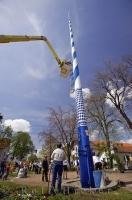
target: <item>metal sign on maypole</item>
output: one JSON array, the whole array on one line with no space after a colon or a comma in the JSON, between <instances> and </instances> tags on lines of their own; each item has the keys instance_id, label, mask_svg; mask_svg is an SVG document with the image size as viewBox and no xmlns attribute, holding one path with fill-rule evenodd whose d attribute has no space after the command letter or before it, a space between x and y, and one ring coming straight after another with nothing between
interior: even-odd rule
<instances>
[{"instance_id":1,"label":"metal sign on maypole","mask_svg":"<svg viewBox=\"0 0 132 200\"><path fill-rule=\"evenodd\" d=\"M73 38L73 34L72 30L71 21L69 20L70 37L71 47L72 58L73 66L72 77L73 75L74 84L75 98L77 115L78 135L78 149L80 168L80 178L81 186L84 188L94 187L93 168L93 164L91 151L90 146L88 133L88 129L85 115L83 98L81 84L79 73L79 70L77 60L76 52Z\"/></svg>"}]
</instances>

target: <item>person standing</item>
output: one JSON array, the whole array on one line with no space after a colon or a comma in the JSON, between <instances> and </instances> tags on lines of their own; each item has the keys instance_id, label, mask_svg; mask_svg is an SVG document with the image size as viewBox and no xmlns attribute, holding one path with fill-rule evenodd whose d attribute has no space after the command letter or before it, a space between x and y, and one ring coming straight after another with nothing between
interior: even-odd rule
<instances>
[{"instance_id":1,"label":"person standing","mask_svg":"<svg viewBox=\"0 0 132 200\"><path fill-rule=\"evenodd\" d=\"M93 158L94 170L101 170L102 168L102 164L100 160L100 158L98 154L95 154L95 151L93 154Z\"/></svg>"},{"instance_id":2,"label":"person standing","mask_svg":"<svg viewBox=\"0 0 132 200\"><path fill-rule=\"evenodd\" d=\"M1 175L0 173L1 177L4 175L6 167L6 161L4 159L1 163L1 167L0 165L1 169Z\"/></svg>"},{"instance_id":3,"label":"person standing","mask_svg":"<svg viewBox=\"0 0 132 200\"><path fill-rule=\"evenodd\" d=\"M9 163L6 163L3 176L2 175L2 180L7 180L9 173L10 167Z\"/></svg>"},{"instance_id":4,"label":"person standing","mask_svg":"<svg viewBox=\"0 0 132 200\"><path fill-rule=\"evenodd\" d=\"M76 168L77 178L79 178L80 170L79 163L79 159L77 159L76 162Z\"/></svg>"},{"instance_id":5,"label":"person standing","mask_svg":"<svg viewBox=\"0 0 132 200\"><path fill-rule=\"evenodd\" d=\"M58 144L56 149L53 152L51 156L52 161L53 159L52 170L52 176L51 187L50 194L55 194L55 187L56 179L58 179L57 190L59 194L61 191L62 174L63 170L63 162L65 159L65 154L63 149L61 147L63 146L60 144Z\"/></svg>"},{"instance_id":6,"label":"person standing","mask_svg":"<svg viewBox=\"0 0 132 200\"><path fill-rule=\"evenodd\" d=\"M42 181L44 181L44 178L47 183L48 181L48 174L49 166L47 158L47 156L45 156L42 162Z\"/></svg>"},{"instance_id":7,"label":"person standing","mask_svg":"<svg viewBox=\"0 0 132 200\"><path fill-rule=\"evenodd\" d=\"M42 162L40 160L38 163L38 174L41 174L42 166Z\"/></svg>"},{"instance_id":8,"label":"person standing","mask_svg":"<svg viewBox=\"0 0 132 200\"><path fill-rule=\"evenodd\" d=\"M67 179L67 175L69 164L67 160L64 160L63 163L63 179Z\"/></svg>"}]
</instances>

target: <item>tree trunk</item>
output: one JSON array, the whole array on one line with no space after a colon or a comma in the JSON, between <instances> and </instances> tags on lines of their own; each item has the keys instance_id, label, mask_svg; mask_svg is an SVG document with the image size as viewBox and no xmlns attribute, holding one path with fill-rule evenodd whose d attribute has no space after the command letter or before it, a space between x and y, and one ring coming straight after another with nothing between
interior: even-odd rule
<instances>
[{"instance_id":1,"label":"tree trunk","mask_svg":"<svg viewBox=\"0 0 132 200\"><path fill-rule=\"evenodd\" d=\"M109 136L109 135L108 131L105 135L106 141L106 146L108 153L109 160L109 164L110 168L113 168L113 159L111 153L111 148Z\"/></svg>"},{"instance_id":2,"label":"tree trunk","mask_svg":"<svg viewBox=\"0 0 132 200\"><path fill-rule=\"evenodd\" d=\"M113 160L111 152L110 141L106 141L108 154L109 160L109 164L110 168L113 168Z\"/></svg>"},{"instance_id":3,"label":"tree trunk","mask_svg":"<svg viewBox=\"0 0 132 200\"><path fill-rule=\"evenodd\" d=\"M117 108L122 116L125 120L127 123L127 124L131 130L132 128L132 122L128 117L124 111L118 107Z\"/></svg>"},{"instance_id":4,"label":"tree trunk","mask_svg":"<svg viewBox=\"0 0 132 200\"><path fill-rule=\"evenodd\" d=\"M71 169L71 154L70 147L67 146L67 157L70 169Z\"/></svg>"}]
</instances>

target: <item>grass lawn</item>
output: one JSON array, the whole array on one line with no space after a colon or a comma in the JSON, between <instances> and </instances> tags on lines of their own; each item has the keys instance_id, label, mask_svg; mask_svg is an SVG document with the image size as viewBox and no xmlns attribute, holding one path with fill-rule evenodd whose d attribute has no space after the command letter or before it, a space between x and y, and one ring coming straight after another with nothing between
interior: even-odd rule
<instances>
[{"instance_id":1,"label":"grass lawn","mask_svg":"<svg viewBox=\"0 0 132 200\"><path fill-rule=\"evenodd\" d=\"M19 200L24 199L28 200L28 199L38 200L42 200L45 198L40 198L44 196L45 195L42 195L47 193L47 189L46 187L44 188L37 186L39 187L34 186L36 187L26 185L18 184L15 183L10 181L0 181L0 199L7 200ZM31 194L32 198L29 198L28 195L29 194Z\"/></svg>"},{"instance_id":2,"label":"grass lawn","mask_svg":"<svg viewBox=\"0 0 132 200\"><path fill-rule=\"evenodd\" d=\"M107 193L97 193L93 194L85 193L80 193L69 195L62 195L48 196L48 197L46 196L47 190L47 188L38 187L34 187L22 185L7 181L0 181L0 199L7 200L20 200L24 199L29 200L41 200L45 199L52 200L132 200L132 193L122 189L119 189L115 191ZM29 194L31 195L28 195Z\"/></svg>"},{"instance_id":3,"label":"grass lawn","mask_svg":"<svg viewBox=\"0 0 132 200\"><path fill-rule=\"evenodd\" d=\"M75 194L67 196L61 195L57 195L49 198L49 200L132 200L132 192L128 192L128 191L122 189L118 189L118 190L112 192L106 193L102 193L96 194L98 193L93 194L85 193Z\"/></svg>"}]
</instances>

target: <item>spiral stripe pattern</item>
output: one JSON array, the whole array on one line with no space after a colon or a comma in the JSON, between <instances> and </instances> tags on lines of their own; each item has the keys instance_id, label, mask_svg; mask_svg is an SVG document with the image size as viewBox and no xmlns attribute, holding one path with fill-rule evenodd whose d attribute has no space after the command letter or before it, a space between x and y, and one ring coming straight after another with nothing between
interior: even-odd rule
<instances>
[{"instance_id":1,"label":"spiral stripe pattern","mask_svg":"<svg viewBox=\"0 0 132 200\"><path fill-rule=\"evenodd\" d=\"M70 37L71 44L71 48L73 64L73 70L72 75L74 86L75 96L77 112L77 118L78 126L87 126L85 114L84 107L83 96L82 92L81 83L79 75L79 69L77 60L77 56L76 52L75 45L73 38L73 34L72 30L71 21L69 20Z\"/></svg>"},{"instance_id":2,"label":"spiral stripe pattern","mask_svg":"<svg viewBox=\"0 0 132 200\"><path fill-rule=\"evenodd\" d=\"M90 187L94 187L93 171L92 158L91 151L89 143L88 131L86 119L85 114L84 106L83 97L79 72L78 64L77 60L77 56L74 42L73 37L71 22L69 19L70 38L71 45L71 49L73 65L73 70L72 74L73 78L72 79L72 83L74 86L75 98L77 114L78 132L78 142L79 146L78 151L79 155L80 167L80 179L82 187L86 188Z\"/></svg>"}]
</instances>

